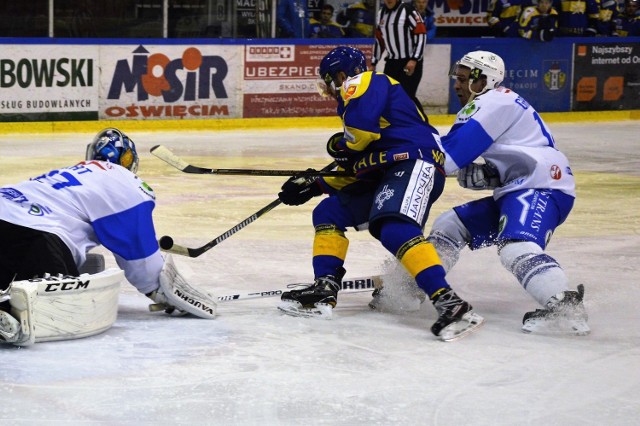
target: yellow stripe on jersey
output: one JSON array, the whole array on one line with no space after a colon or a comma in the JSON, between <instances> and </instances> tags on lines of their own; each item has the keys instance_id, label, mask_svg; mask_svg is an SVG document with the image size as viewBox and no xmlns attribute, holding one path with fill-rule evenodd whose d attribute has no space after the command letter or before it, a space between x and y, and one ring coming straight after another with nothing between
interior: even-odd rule
<instances>
[{"instance_id":1,"label":"yellow stripe on jersey","mask_svg":"<svg viewBox=\"0 0 640 426\"><path fill-rule=\"evenodd\" d=\"M315 226L315 234L313 246L313 257L324 255L337 257L342 260L345 260L347 253L349 242L342 231L336 228L335 225L324 224Z\"/></svg>"},{"instance_id":2,"label":"yellow stripe on jersey","mask_svg":"<svg viewBox=\"0 0 640 426\"><path fill-rule=\"evenodd\" d=\"M412 239L403 245L398 251L396 256L411 275L414 278L421 272L435 265L442 265L434 245L426 241L423 235Z\"/></svg>"},{"instance_id":3,"label":"yellow stripe on jersey","mask_svg":"<svg viewBox=\"0 0 640 426\"><path fill-rule=\"evenodd\" d=\"M329 186L334 189L339 190L350 184L354 183L358 181L358 179L354 177L322 177L323 181Z\"/></svg>"}]
</instances>

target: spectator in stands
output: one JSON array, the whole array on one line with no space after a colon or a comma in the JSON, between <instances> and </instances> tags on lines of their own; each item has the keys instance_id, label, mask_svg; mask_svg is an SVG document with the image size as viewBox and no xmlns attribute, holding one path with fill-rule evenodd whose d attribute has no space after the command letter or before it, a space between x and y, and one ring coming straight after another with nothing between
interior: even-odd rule
<instances>
[{"instance_id":1,"label":"spectator in stands","mask_svg":"<svg viewBox=\"0 0 640 426\"><path fill-rule=\"evenodd\" d=\"M600 13L599 0L554 0L553 6L559 14L558 21L558 30L557 35L567 37L588 36L592 37L597 35L600 21Z\"/></svg>"},{"instance_id":2,"label":"spectator in stands","mask_svg":"<svg viewBox=\"0 0 640 426\"><path fill-rule=\"evenodd\" d=\"M519 37L518 31L519 29L518 21L522 7L522 0L491 0L487 10L487 22L493 35L497 37Z\"/></svg>"},{"instance_id":3,"label":"spectator in stands","mask_svg":"<svg viewBox=\"0 0 640 426\"><path fill-rule=\"evenodd\" d=\"M376 23L376 15L375 0L363 0L359 2L349 5L346 9L339 12L336 19L337 23L345 27L345 32L347 37L373 37Z\"/></svg>"},{"instance_id":4,"label":"spectator in stands","mask_svg":"<svg viewBox=\"0 0 640 426\"><path fill-rule=\"evenodd\" d=\"M308 7L307 0L277 0L277 15L276 19L277 29L277 36L281 38L303 38L309 34L309 30Z\"/></svg>"},{"instance_id":5,"label":"spectator in stands","mask_svg":"<svg viewBox=\"0 0 640 426\"><path fill-rule=\"evenodd\" d=\"M612 36L616 29L615 18L619 13L619 8L617 0L600 0L599 5L599 11L598 34L602 36Z\"/></svg>"},{"instance_id":6,"label":"spectator in stands","mask_svg":"<svg viewBox=\"0 0 640 426\"><path fill-rule=\"evenodd\" d=\"M537 6L530 6L523 9L519 22L519 32L520 36L526 39L539 40L545 42L553 40L558 26L558 13L552 6L552 0L538 0Z\"/></svg>"},{"instance_id":7,"label":"spectator in stands","mask_svg":"<svg viewBox=\"0 0 640 426\"><path fill-rule=\"evenodd\" d=\"M620 12L615 20L616 26L615 35L623 37L634 36L640 36L640 11L639 6L640 0L625 0L624 6L624 10Z\"/></svg>"},{"instance_id":8,"label":"spectator in stands","mask_svg":"<svg viewBox=\"0 0 640 426\"><path fill-rule=\"evenodd\" d=\"M320 11L320 21L313 18L310 21L310 29L309 38L341 38L345 36L345 32L340 25L333 21L334 7L329 4L325 4Z\"/></svg>"},{"instance_id":9,"label":"spectator in stands","mask_svg":"<svg viewBox=\"0 0 640 426\"><path fill-rule=\"evenodd\" d=\"M435 21L435 15L432 9L428 7L427 0L414 0L413 3L415 9L421 16L423 20L427 30L427 42L435 38L436 36L436 31L437 27Z\"/></svg>"}]
</instances>

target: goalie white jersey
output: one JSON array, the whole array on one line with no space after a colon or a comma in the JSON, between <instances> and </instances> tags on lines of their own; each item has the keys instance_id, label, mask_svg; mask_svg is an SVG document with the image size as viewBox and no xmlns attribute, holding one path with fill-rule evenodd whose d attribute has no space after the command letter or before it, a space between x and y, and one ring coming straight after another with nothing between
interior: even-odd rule
<instances>
[{"instance_id":1,"label":"goalie white jersey","mask_svg":"<svg viewBox=\"0 0 640 426\"><path fill-rule=\"evenodd\" d=\"M494 190L494 198L498 199L506 193L531 188L545 188L558 190L575 197L575 182L568 160L565 155L555 148L555 142L550 131L535 109L516 93L502 86L476 97L459 111L451 131L440 139L446 155L445 172L450 174L470 164L480 156L498 170L502 185Z\"/></svg>"},{"instance_id":2,"label":"goalie white jersey","mask_svg":"<svg viewBox=\"0 0 640 426\"><path fill-rule=\"evenodd\" d=\"M124 270L126 278L143 294L158 289L160 273L164 262L159 250L152 219L152 212L155 206L155 196L151 188L130 171L118 165L102 161L84 161L74 166L55 170L15 185L0 188L0 219L15 224L55 234L61 238L70 250L77 265L84 264L87 251L99 245L103 245L114 254L118 265Z\"/></svg>"}]
</instances>

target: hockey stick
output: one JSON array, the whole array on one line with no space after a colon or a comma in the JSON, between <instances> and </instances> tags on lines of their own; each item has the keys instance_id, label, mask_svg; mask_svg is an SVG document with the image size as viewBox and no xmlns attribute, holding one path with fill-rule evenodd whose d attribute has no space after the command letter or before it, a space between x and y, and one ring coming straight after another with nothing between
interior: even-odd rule
<instances>
[{"instance_id":1,"label":"hockey stick","mask_svg":"<svg viewBox=\"0 0 640 426\"><path fill-rule=\"evenodd\" d=\"M151 148L150 152L158 158L181 171L186 173L197 174L235 175L266 176L293 176L302 177L325 176L329 177L348 176L353 176L353 174L343 171L334 171L325 168L320 171L294 170L268 170L246 169L213 169L195 166L188 163L163 145L157 145Z\"/></svg>"},{"instance_id":2,"label":"hockey stick","mask_svg":"<svg viewBox=\"0 0 640 426\"><path fill-rule=\"evenodd\" d=\"M281 203L280 199L276 199L255 213L231 228L227 231L201 247L195 248L190 248L176 244L174 242L172 237L166 235L160 238L159 243L161 249L167 252L194 258L201 255L240 230L256 220L273 209ZM323 168L322 171L332 170L337 164L333 162Z\"/></svg>"},{"instance_id":3,"label":"hockey stick","mask_svg":"<svg viewBox=\"0 0 640 426\"><path fill-rule=\"evenodd\" d=\"M382 276L373 276L371 277L359 277L348 280L343 280L341 284L341 292L352 293L370 291L382 286ZM280 296L285 290L278 289L276 290L271 290L256 292L236 294L221 296L216 297L218 302L226 302L252 299L273 297ZM286 285L289 288L312 285L308 283L298 283Z\"/></svg>"}]
</instances>

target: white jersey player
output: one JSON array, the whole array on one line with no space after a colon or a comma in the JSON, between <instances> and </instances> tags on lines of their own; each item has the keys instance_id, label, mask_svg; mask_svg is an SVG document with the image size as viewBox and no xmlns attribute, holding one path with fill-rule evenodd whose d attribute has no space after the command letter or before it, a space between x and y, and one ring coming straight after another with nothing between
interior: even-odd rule
<instances>
[{"instance_id":1,"label":"white jersey player","mask_svg":"<svg viewBox=\"0 0 640 426\"><path fill-rule=\"evenodd\" d=\"M4 236L0 242L0 290L7 290L13 282L51 275L78 276L90 250L100 245L111 251L128 281L164 309L170 311L174 309L210 319L215 315L215 302L209 295L201 293L188 286L175 270L170 258L166 260L160 253L153 224L152 213L155 206L155 195L151 188L137 176L138 158L134 142L119 130L110 128L101 131L87 147L86 160L72 166L53 170L24 182L0 187L0 233ZM0 305L0 340L12 342L20 339L20 326L11 328L10 299ZM181 287L176 294L176 286Z\"/></svg>"},{"instance_id":2,"label":"white jersey player","mask_svg":"<svg viewBox=\"0 0 640 426\"><path fill-rule=\"evenodd\" d=\"M546 331L588 334L589 329L583 303L584 286L578 285L578 291L570 291L565 273L556 260L544 252L555 229L565 221L573 206L575 198L575 182L568 160L556 147L551 132L534 108L514 91L499 86L504 77L504 61L496 54L484 51L466 53L451 69L455 92L463 105L450 132L441 139L446 156L445 170L448 175L457 172L459 184L463 187L476 190L493 189L493 195L458 206L444 213L435 220L428 240L434 244L446 270L450 270L458 260L460 252L466 245L473 249L496 245L502 263L517 279L526 291L545 308L524 314L523 327L524 332Z\"/></svg>"}]
</instances>

